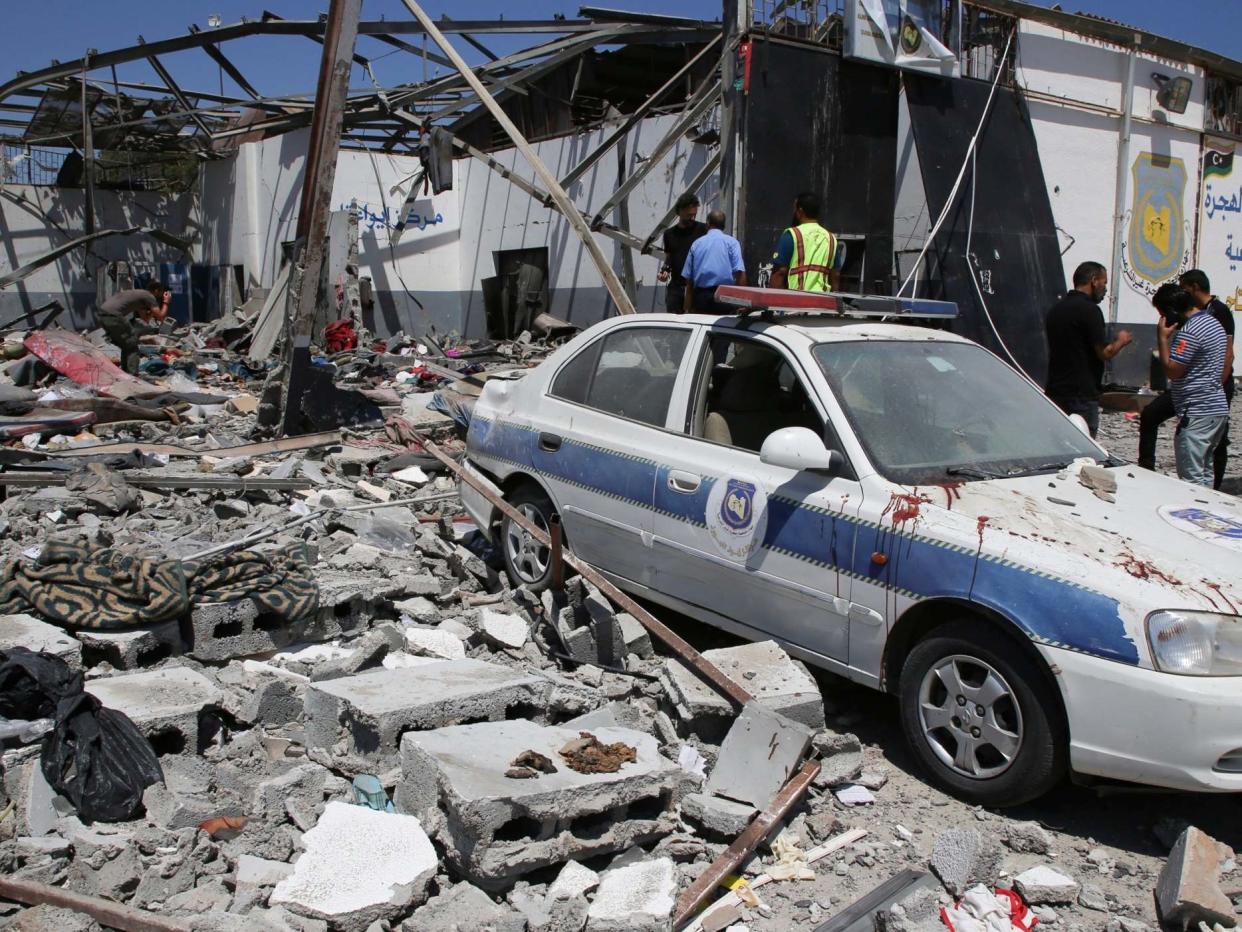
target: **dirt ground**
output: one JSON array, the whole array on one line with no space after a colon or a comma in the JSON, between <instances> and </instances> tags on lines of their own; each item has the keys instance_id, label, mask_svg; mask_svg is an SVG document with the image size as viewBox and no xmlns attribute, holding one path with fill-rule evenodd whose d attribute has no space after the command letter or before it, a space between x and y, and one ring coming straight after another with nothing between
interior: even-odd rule
<instances>
[{"instance_id":1,"label":"dirt ground","mask_svg":"<svg viewBox=\"0 0 1242 932\"><path fill-rule=\"evenodd\" d=\"M821 830L867 829L867 838L817 864L815 881L773 883L757 890L771 915L752 910L742 922L752 932L815 928L876 886L907 867L926 869L935 839L948 828L974 828L1000 842L1004 857L995 880L1000 885L1032 866L1047 865L1079 882L1083 890L1076 904L1037 907L1041 928L1081 932L1112 929L1128 932L1157 925L1153 889L1171 845L1186 822L1195 825L1237 850L1242 846L1242 795L1179 794L1129 786L1080 786L1068 780L1044 798L1011 810L997 811L967 805L934 789L922 778L903 742L895 699L849 683L829 674L817 674L826 701L829 727L857 734L865 751L862 782L874 788L875 804L846 808L830 794L813 791L804 810L807 820ZM1100 439L1112 453L1131 460L1137 457L1138 423L1112 411L1104 413ZM1046 854L1016 851L1005 842L1012 825L1034 821L1047 832L1052 844ZM1233 445L1225 490L1242 491L1242 405L1234 405L1232 416ZM696 646L707 647L730 643L727 636L686 620L684 629ZM1161 430L1157 466L1173 473L1172 425ZM1222 874L1222 888L1242 907L1242 869ZM807 849L823 838L806 838L806 822L799 820Z\"/></svg>"}]
</instances>

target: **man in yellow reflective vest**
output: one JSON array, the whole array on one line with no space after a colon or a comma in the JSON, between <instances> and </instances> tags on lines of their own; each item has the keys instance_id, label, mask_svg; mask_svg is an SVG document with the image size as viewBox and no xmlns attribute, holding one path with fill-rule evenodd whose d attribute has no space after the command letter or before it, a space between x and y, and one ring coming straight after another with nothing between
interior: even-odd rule
<instances>
[{"instance_id":1,"label":"man in yellow reflective vest","mask_svg":"<svg viewBox=\"0 0 1242 932\"><path fill-rule=\"evenodd\" d=\"M795 199L793 224L782 233L774 259L774 266L769 278L768 287L822 293L839 290L840 272L845 256L845 248L834 234L819 224L820 204L818 196L811 192L803 192Z\"/></svg>"}]
</instances>

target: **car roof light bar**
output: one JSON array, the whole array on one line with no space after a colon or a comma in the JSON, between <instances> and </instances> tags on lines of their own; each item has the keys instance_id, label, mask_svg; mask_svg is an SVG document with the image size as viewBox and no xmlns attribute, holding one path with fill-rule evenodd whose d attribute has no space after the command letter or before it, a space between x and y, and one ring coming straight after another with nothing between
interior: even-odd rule
<instances>
[{"instance_id":1,"label":"car roof light bar","mask_svg":"<svg viewBox=\"0 0 1242 932\"><path fill-rule=\"evenodd\" d=\"M720 285L715 292L717 302L736 307L740 318L756 313L788 315L827 314L845 318L878 318L894 316L909 318L953 319L958 316L957 303L904 297L872 296L842 293L816 293L733 285Z\"/></svg>"}]
</instances>

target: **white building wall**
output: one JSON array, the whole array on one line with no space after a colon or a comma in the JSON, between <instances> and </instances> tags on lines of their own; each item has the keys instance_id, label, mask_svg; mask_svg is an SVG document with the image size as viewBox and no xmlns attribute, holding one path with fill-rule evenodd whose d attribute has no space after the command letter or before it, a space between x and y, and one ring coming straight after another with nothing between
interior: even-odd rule
<instances>
[{"instance_id":1,"label":"white building wall","mask_svg":"<svg viewBox=\"0 0 1242 932\"><path fill-rule=\"evenodd\" d=\"M1018 81L1027 95L1044 173L1062 245L1067 284L1077 264L1091 259L1113 268L1115 199L1118 187L1117 164L1123 124L1122 110L1129 55L1126 49L1039 23L1024 20L1020 26ZM1204 113L1205 76L1199 67L1139 53L1135 59L1131 138L1124 168L1122 246L1117 280L1110 283L1118 304L1105 303L1121 325L1143 327L1142 348L1154 337L1154 313L1149 300L1157 286L1197 263L1197 231L1201 223L1199 167ZM1189 78L1194 82L1185 114L1164 111L1155 99L1160 86L1153 74ZM1132 358L1127 370L1137 372Z\"/></svg>"},{"instance_id":2,"label":"white building wall","mask_svg":"<svg viewBox=\"0 0 1242 932\"><path fill-rule=\"evenodd\" d=\"M418 198L411 211L419 220L408 224L395 248L390 239L418 160L412 156L346 151L339 153L333 193L333 208L344 210L354 198L361 209L359 273L372 278L377 304L375 326L382 333L403 329L419 333L430 323L480 336L486 328L479 280L495 275L494 251L547 246L552 313L582 324L599 320L607 306L602 279L568 223L480 162L467 158L454 162L454 190ZM236 157L204 167L205 262L244 264L254 286L269 288L280 266L281 243L294 239L307 139L307 130L240 146ZM705 147L682 140L629 196L630 227L638 236L647 236L709 156ZM601 141L608 129L536 143L535 149L557 177L562 177ZM586 211L603 205L616 186L617 158L610 152L570 189L570 197ZM629 135L629 154L636 159L651 151L676 118L665 116L641 121ZM640 309L655 309L659 297L655 277L660 263L652 257L634 256ZM515 149L494 153L495 160L537 185L534 173ZM613 240L597 235L601 250L619 273L621 267L620 248ZM701 195L706 206L716 195L713 181ZM621 222L615 210L608 221Z\"/></svg>"},{"instance_id":3,"label":"white building wall","mask_svg":"<svg viewBox=\"0 0 1242 932\"><path fill-rule=\"evenodd\" d=\"M127 260L137 272L157 272L160 262L186 263L197 261L200 226L198 199L195 193L172 194L101 191L96 192L96 230L119 229L142 226L159 228L193 243L189 256L144 234L106 237L69 253L17 283L0 290L0 323L55 299L66 305L67 313L59 319L67 326L82 327L90 325L97 292L97 273L110 261ZM85 197L83 189L6 184L4 198L0 198L0 275L9 272L85 233Z\"/></svg>"}]
</instances>

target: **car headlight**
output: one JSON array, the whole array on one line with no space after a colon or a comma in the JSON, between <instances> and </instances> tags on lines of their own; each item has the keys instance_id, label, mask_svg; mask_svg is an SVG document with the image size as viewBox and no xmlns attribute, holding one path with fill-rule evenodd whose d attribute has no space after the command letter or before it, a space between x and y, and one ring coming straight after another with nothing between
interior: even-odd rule
<instances>
[{"instance_id":1,"label":"car headlight","mask_svg":"<svg viewBox=\"0 0 1242 932\"><path fill-rule=\"evenodd\" d=\"M1242 676L1242 616L1198 611L1165 610L1152 613L1147 619L1147 634L1154 661L1159 670L1175 674L1201 676Z\"/></svg>"}]
</instances>

